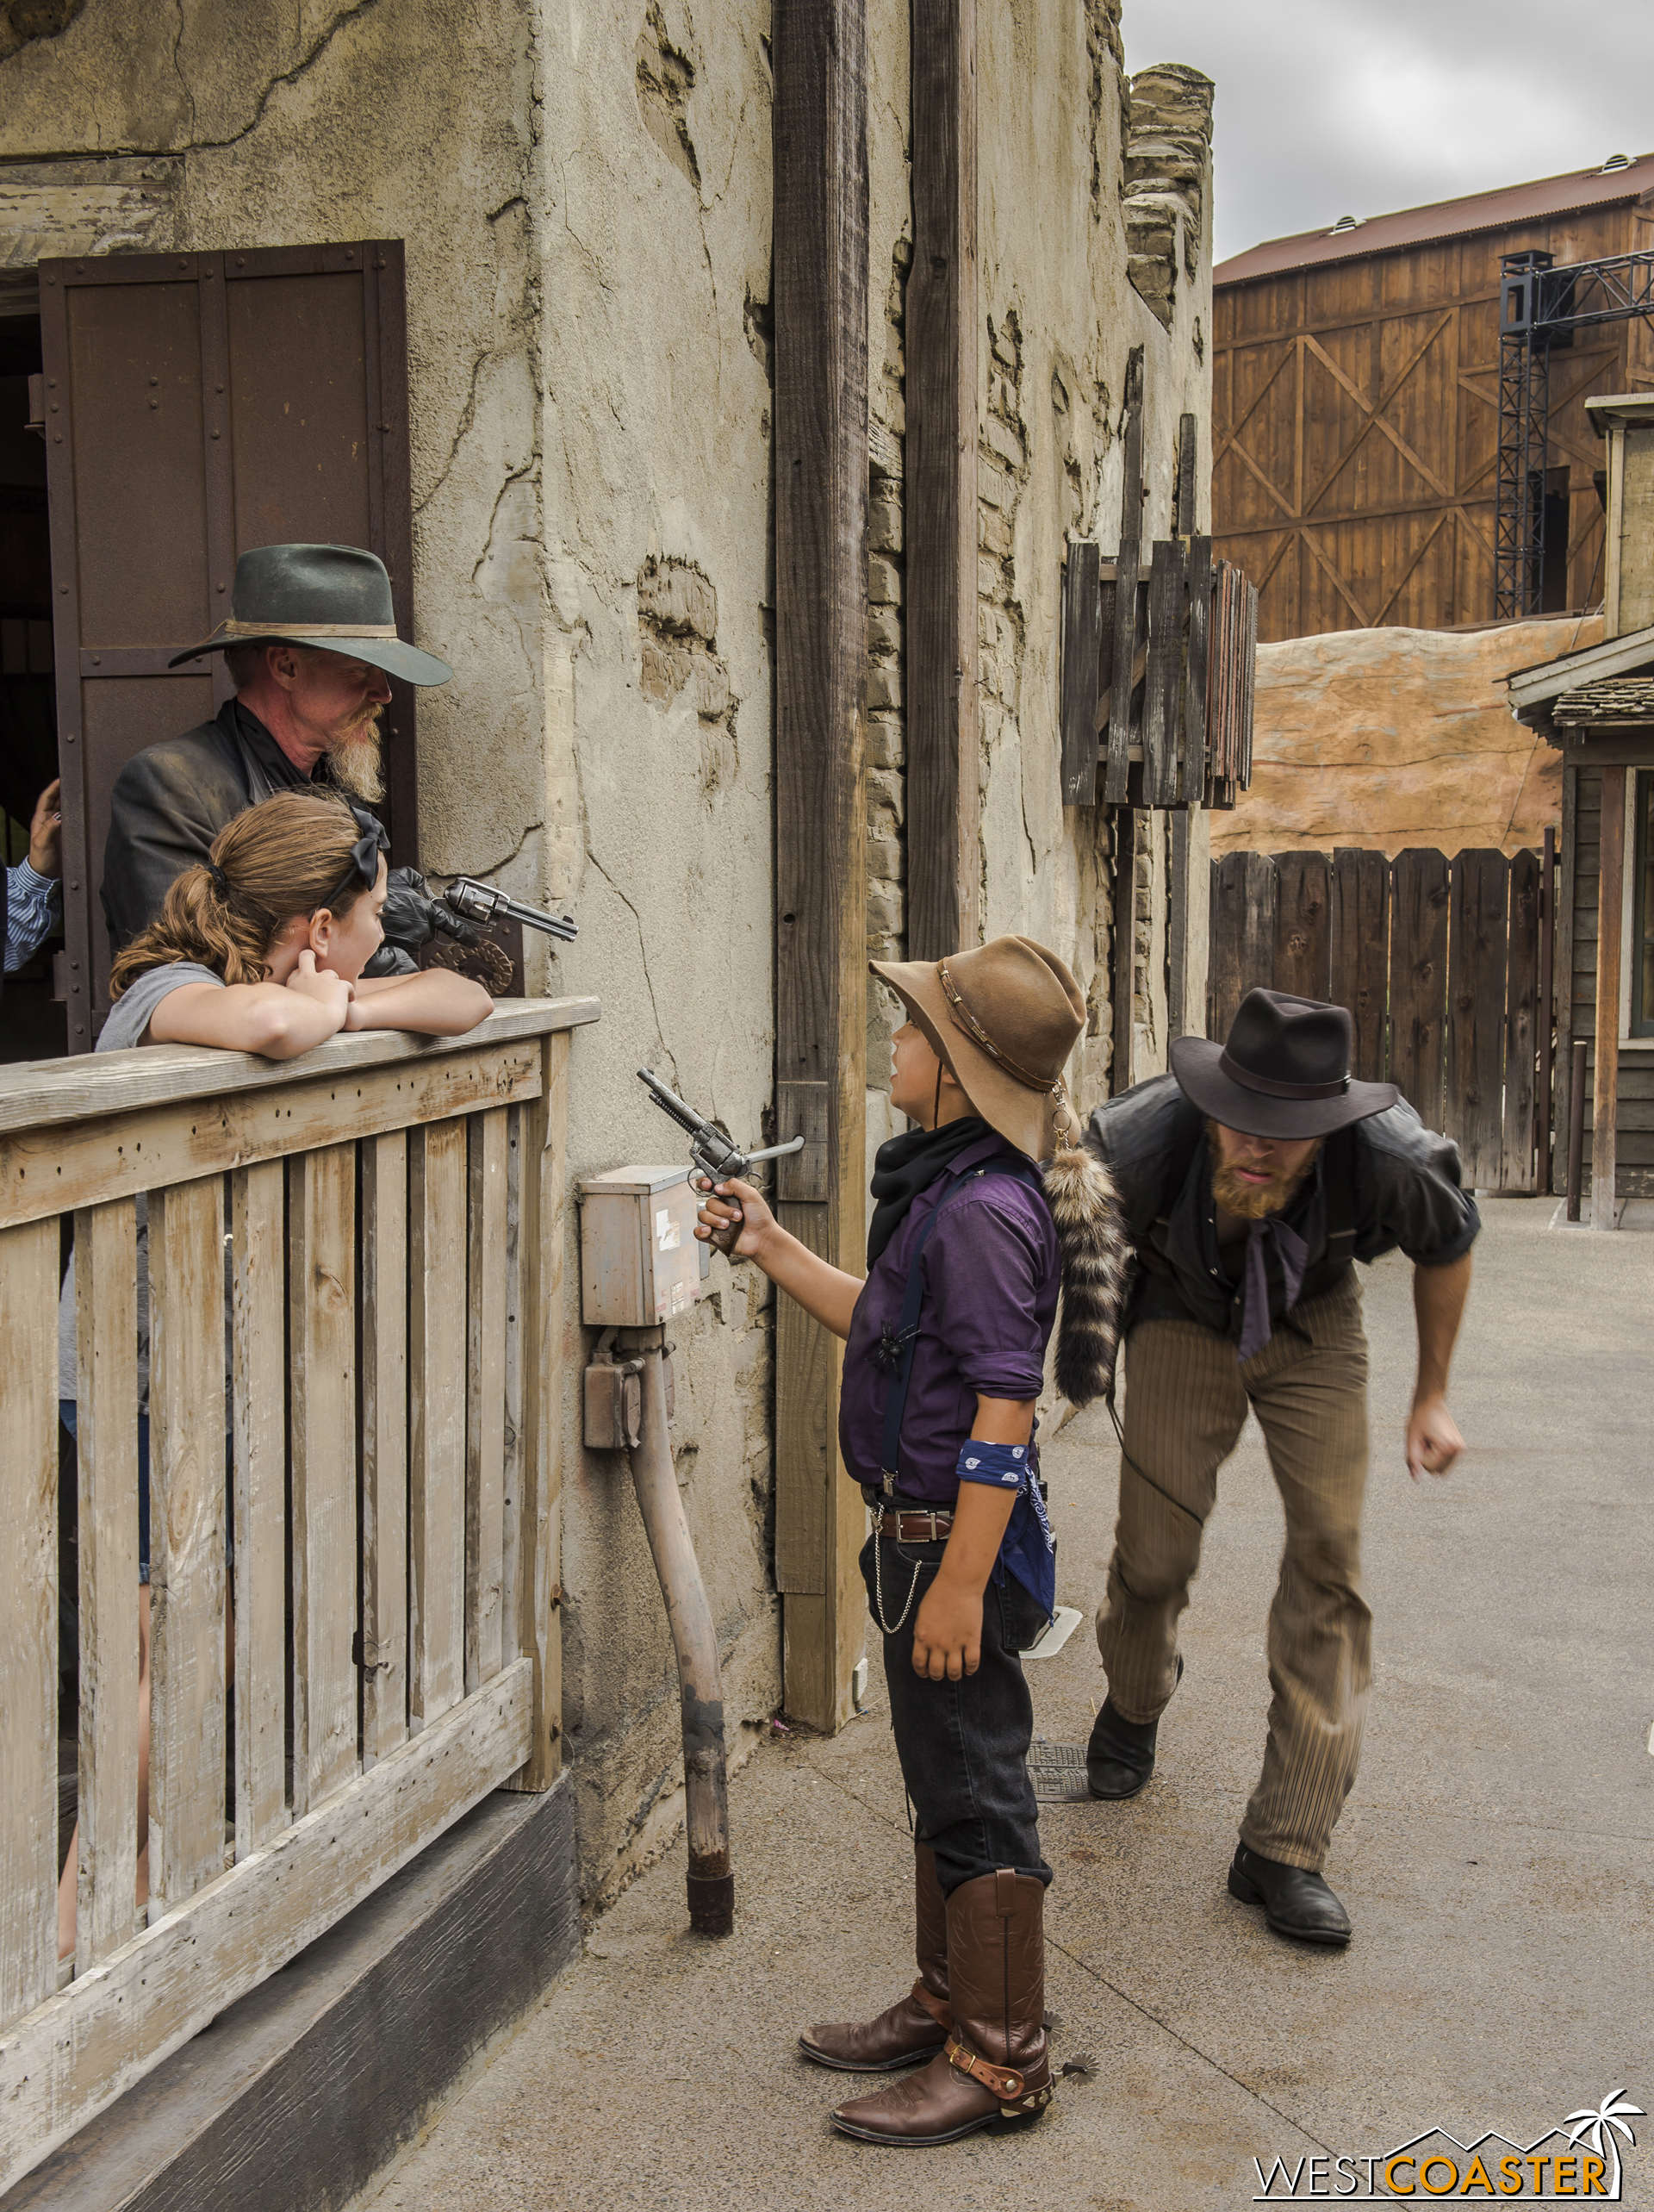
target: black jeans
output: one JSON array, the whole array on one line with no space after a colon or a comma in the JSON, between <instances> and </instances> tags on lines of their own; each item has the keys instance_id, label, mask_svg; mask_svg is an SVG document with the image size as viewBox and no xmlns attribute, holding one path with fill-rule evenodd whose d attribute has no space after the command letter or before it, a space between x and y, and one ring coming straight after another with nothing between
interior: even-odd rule
<instances>
[{"instance_id":1,"label":"black jeans","mask_svg":"<svg viewBox=\"0 0 1654 2212\"><path fill-rule=\"evenodd\" d=\"M1007 1866L1049 1884L1052 1875L1040 1849L1035 1800L1026 1763L1032 1730L1032 1703L1018 1654L1035 1642L1047 1623L1036 1603L1008 1572L1000 1585L991 1580L985 1591L979 1667L973 1676L936 1682L916 1674L911 1662L914 1620L943 1558L944 1542L901 1544L869 1536L859 1558L875 1628L880 1628L874 1592L874 1548L880 1548L885 1619L900 1620L911 1588L912 1603L896 1633L884 1636L885 1667L894 1734L906 1791L916 1811L917 1837L933 1849L944 1895L966 1881Z\"/></svg>"}]
</instances>

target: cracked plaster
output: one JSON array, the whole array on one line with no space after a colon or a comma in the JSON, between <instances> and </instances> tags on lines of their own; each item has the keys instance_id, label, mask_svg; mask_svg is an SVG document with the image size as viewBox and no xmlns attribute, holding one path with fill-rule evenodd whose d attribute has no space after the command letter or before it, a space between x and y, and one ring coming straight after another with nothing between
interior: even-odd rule
<instances>
[{"instance_id":1,"label":"cracked plaster","mask_svg":"<svg viewBox=\"0 0 1654 2212\"><path fill-rule=\"evenodd\" d=\"M570 1088L571 1175L678 1150L632 1073L650 1061L739 1136L758 1136L770 1099L774 1054L771 809L770 83L767 5L714 9L684 0L476 1L462 12L404 0L259 0L232 11L214 0L90 0L61 34L0 61L0 161L158 156L178 167L144 203L149 246L208 249L389 235L407 240L416 626L457 673L420 702L421 845L433 870L489 869L520 896L573 903L582 934L553 956L536 943L530 988L598 992L606 1016L575 1039ZM1004 586L990 595L1004 670L983 756L986 926L1033 931L1070 957L1089 988L1104 950L1101 818L1055 807L1055 615L1062 533L1076 523L1112 542L1113 426L1129 345L1147 346L1150 455L1164 455L1184 406L1209 418L1192 319L1209 313L1209 252L1163 328L1129 285L1120 204L1120 82L1113 9L1016 0L979 22L982 420L1015 436L986 447L1006 481ZM676 1700L669 1639L623 1463L581 1450L571 1405L564 1442L565 1719L581 1783L584 1879L595 1891L637 1841L631 1816L673 1759ZM681 1475L729 1668L732 1721L779 1698L779 1606L766 1572L773 1304L753 1274L719 1257L679 1350ZM878 4L869 22L870 266L892 271L908 236L906 6ZM649 695L639 576L673 562L703 576L716 598L716 638L674 641L721 670L731 707L709 719L697 682ZM645 28L672 72L666 145L639 108L638 38ZM868 304L874 376L886 357L885 284L875 278ZM1168 529L1170 489L1156 460L1147 522ZM1021 349L997 365L988 336L1016 315ZM902 437L900 384L889 378L884 433Z\"/></svg>"}]
</instances>

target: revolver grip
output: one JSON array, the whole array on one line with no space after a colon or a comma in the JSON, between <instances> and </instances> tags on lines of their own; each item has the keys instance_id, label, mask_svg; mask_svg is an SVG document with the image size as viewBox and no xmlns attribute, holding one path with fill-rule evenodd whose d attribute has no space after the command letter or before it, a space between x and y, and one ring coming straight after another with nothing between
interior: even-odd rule
<instances>
[{"instance_id":1,"label":"revolver grip","mask_svg":"<svg viewBox=\"0 0 1654 2212\"><path fill-rule=\"evenodd\" d=\"M726 1155L724 1164L711 1162L703 1143L698 1141L692 1150L691 1181L700 1178L711 1191L718 1182L737 1176L747 1163L737 1152ZM720 1202L736 1206L736 1218L723 1230L712 1232L710 1240L714 1248L729 1256L744 1227L744 1215L737 1200L725 1196Z\"/></svg>"}]
</instances>

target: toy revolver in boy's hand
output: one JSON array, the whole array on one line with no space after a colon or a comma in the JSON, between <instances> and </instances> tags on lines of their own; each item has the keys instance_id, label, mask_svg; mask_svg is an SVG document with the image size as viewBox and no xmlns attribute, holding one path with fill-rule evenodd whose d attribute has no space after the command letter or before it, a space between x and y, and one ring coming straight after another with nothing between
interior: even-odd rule
<instances>
[{"instance_id":1,"label":"toy revolver in boy's hand","mask_svg":"<svg viewBox=\"0 0 1654 2212\"><path fill-rule=\"evenodd\" d=\"M557 918L510 898L496 888L461 875L443 894L448 906L468 922L487 926L507 918L562 940L572 940L579 935L577 924L570 918Z\"/></svg>"},{"instance_id":2,"label":"toy revolver in boy's hand","mask_svg":"<svg viewBox=\"0 0 1654 2212\"><path fill-rule=\"evenodd\" d=\"M691 1172L711 1185L749 1178L753 1163L801 1150L805 1140L801 1135L787 1143L750 1151L742 1150L725 1132L699 1115L650 1072L640 1069L637 1072L656 1103L691 1137ZM711 1241L719 1250L729 1253L741 1233L744 1218L735 1200L725 1197L721 1202L736 1207L736 1218L723 1230L714 1232Z\"/></svg>"}]
</instances>

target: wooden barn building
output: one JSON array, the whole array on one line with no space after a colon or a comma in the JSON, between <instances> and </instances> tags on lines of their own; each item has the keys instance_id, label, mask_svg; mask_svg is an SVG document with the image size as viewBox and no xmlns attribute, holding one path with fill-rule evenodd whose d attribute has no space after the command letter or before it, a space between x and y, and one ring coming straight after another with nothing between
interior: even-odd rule
<instances>
[{"instance_id":1,"label":"wooden barn building","mask_svg":"<svg viewBox=\"0 0 1654 2212\"><path fill-rule=\"evenodd\" d=\"M1501 257L1540 248L1561 265L1654 247L1654 154L1589 170L1266 242L1220 265L1214 272L1214 551L1244 569L1259 589L1260 641L1387 625L1441 630L1495 620L1495 484L1498 434L1498 326ZM1551 353L1543 612L1580 611L1601 601L1605 589L1601 438L1585 414L1588 397L1654 388L1654 327L1635 320L1585 331Z\"/></svg>"}]
</instances>

